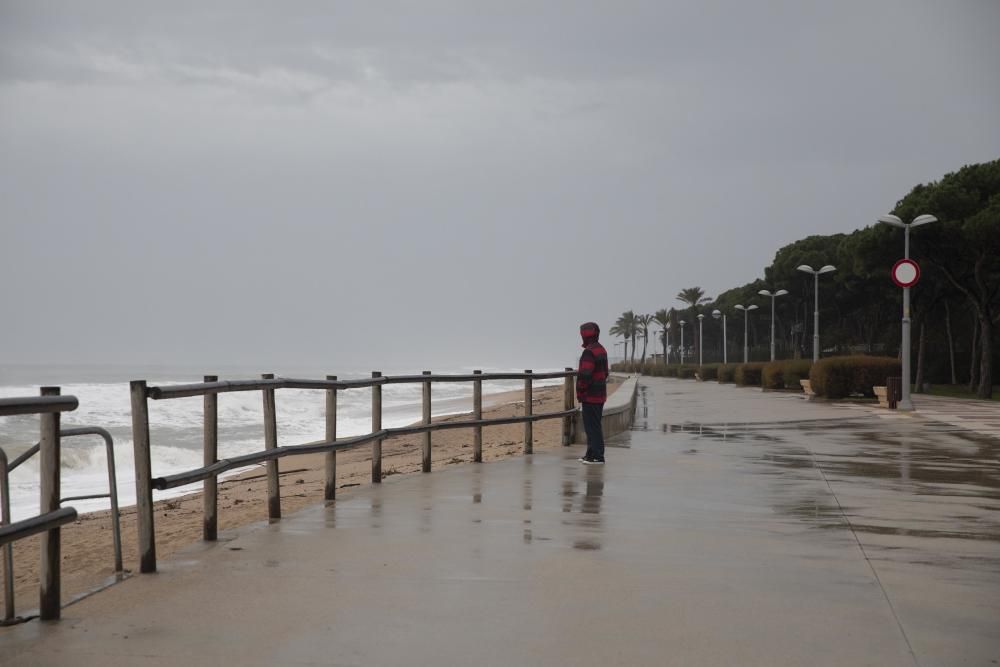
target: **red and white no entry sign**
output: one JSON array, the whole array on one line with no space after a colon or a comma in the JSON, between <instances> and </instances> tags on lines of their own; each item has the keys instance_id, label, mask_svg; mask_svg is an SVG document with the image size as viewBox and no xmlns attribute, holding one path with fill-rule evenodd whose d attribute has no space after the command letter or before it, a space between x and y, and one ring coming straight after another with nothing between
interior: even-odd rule
<instances>
[{"instance_id":1,"label":"red and white no entry sign","mask_svg":"<svg viewBox=\"0 0 1000 667\"><path fill-rule=\"evenodd\" d=\"M905 288L913 286L918 282L920 275L920 268L914 261L907 259L900 259L894 265L891 273L893 281L899 286Z\"/></svg>"}]
</instances>

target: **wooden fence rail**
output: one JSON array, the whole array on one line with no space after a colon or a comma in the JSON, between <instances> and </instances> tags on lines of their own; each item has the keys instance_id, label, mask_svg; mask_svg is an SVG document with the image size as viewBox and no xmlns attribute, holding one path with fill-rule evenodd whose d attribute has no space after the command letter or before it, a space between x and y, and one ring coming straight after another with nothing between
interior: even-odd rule
<instances>
[{"instance_id":1,"label":"wooden fence rail","mask_svg":"<svg viewBox=\"0 0 1000 667\"><path fill-rule=\"evenodd\" d=\"M152 490L164 490L202 481L204 497L203 538L210 541L216 539L218 522L217 477L227 471L263 462L267 467L269 520L281 518L280 491L277 460L286 456L316 453L325 453L325 473L324 500L329 503L335 500L337 451L372 444L372 483L382 483L382 443L386 438L399 435L422 434L422 472L431 472L432 432L467 427L473 429L473 461L482 462L482 430L484 426L524 423L525 454L533 453L533 422L549 419L562 419L562 445L572 444L576 410L573 383L576 372L568 367L562 372L486 373L476 370L472 374L438 375L426 371L419 375L384 376L374 371L370 379L340 380L332 374L324 380L277 378L267 373L259 380L220 381L216 376L205 376L203 383L150 387L141 380L130 383L131 396L140 561L140 572L147 573L156 571L155 537ZM149 402L195 396L204 396L204 467L168 476L152 477L151 446L149 431ZM261 451L218 461L218 393L260 391L263 395L265 448ZM325 441L294 445L278 445L275 391L288 388L324 390L326 398ZM422 384L422 410L420 424L395 428L382 428L382 388L385 384ZM336 437L337 391L371 389L372 424L371 433L345 438ZM471 382L473 386L473 419L432 423L431 418L432 385L439 382ZM500 380L524 380L524 416L482 419L482 382ZM533 415L533 381L538 380L564 379L563 410Z\"/></svg>"}]
</instances>

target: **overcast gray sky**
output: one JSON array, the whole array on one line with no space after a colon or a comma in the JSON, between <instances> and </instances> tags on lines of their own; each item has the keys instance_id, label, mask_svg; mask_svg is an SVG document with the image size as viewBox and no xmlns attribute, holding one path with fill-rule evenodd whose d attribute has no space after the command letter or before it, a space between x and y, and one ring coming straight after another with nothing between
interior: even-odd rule
<instances>
[{"instance_id":1,"label":"overcast gray sky","mask_svg":"<svg viewBox=\"0 0 1000 667\"><path fill-rule=\"evenodd\" d=\"M867 225L915 185L974 162L1000 158L1000 3L995 0L786 2L198 2L0 2L0 361L306 365L324 368L534 366L572 364L577 352L577 324L593 318L606 327L625 309L647 312L674 305L679 289L700 284L710 295L758 277L779 246L810 234L848 231Z\"/></svg>"}]
</instances>

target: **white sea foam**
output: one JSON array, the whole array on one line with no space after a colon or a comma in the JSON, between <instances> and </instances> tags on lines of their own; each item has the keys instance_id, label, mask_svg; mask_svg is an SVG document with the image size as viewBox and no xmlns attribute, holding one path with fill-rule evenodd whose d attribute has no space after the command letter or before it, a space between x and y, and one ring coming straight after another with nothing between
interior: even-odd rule
<instances>
[{"instance_id":1,"label":"white sea foam","mask_svg":"<svg viewBox=\"0 0 1000 667\"><path fill-rule=\"evenodd\" d=\"M62 385L62 393L79 398L79 409L62 414L62 426L101 426L114 437L119 503L123 507L135 503L134 470L129 389L125 382L85 382ZM149 402L153 476L166 476L202 466L203 398L192 397ZM224 458L263 450L263 406L261 392L219 393L219 458ZM64 438L62 452L62 497L107 493L108 479L104 441L96 436ZM300 444L325 438L325 396L323 391L288 389L275 392L279 444ZM383 386L383 427L398 427L418 421L421 413L422 386L417 384ZM371 427L371 395L368 389L338 391L337 434L342 437L367 433ZM39 506L38 456L34 456L10 474L12 519L16 520L36 514ZM0 417L0 443L11 460L39 440L37 416ZM434 416L471 411L471 383L434 383L432 388ZM37 385L0 385L0 397L39 395ZM522 389L523 381L484 382L484 395ZM80 512L109 508L109 499L71 502ZM156 499L184 494L200 488L200 484L153 494ZM177 383L178 379L149 379L149 386ZM538 386L557 384L562 380L536 382Z\"/></svg>"}]
</instances>

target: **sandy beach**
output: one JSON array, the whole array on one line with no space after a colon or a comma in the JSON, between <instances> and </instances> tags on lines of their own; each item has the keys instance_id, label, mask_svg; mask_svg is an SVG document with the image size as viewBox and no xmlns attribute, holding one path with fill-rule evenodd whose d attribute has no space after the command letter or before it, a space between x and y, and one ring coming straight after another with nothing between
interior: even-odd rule
<instances>
[{"instance_id":1,"label":"sandy beach","mask_svg":"<svg viewBox=\"0 0 1000 667\"><path fill-rule=\"evenodd\" d=\"M62 593L63 604L114 579L112 536L110 510L82 514L77 521L62 528ZM267 520L266 481L263 465L219 482L219 538L225 541L227 532ZM198 491L155 503L157 559L164 560L202 538L202 493ZM290 457L279 460L282 512L286 515L305 506L323 502L324 474L324 454ZM14 544L16 614L23 616L38 607L38 536ZM388 438L383 445L383 478L394 475L418 473L421 468L421 435ZM472 429L453 429L432 434L433 468L472 463ZM523 454L523 423L483 428L483 463ZM354 487L370 484L371 446L338 453L338 495L348 494ZM524 415L522 391L484 396L484 419ZM135 507L121 508L123 560L127 572L138 571ZM561 420L553 419L535 422L533 434L535 451L561 447ZM535 388L532 412L536 414L562 410L563 386ZM471 418L470 413L440 417L433 421L452 421ZM608 392L613 392L621 380L612 377Z\"/></svg>"}]
</instances>

